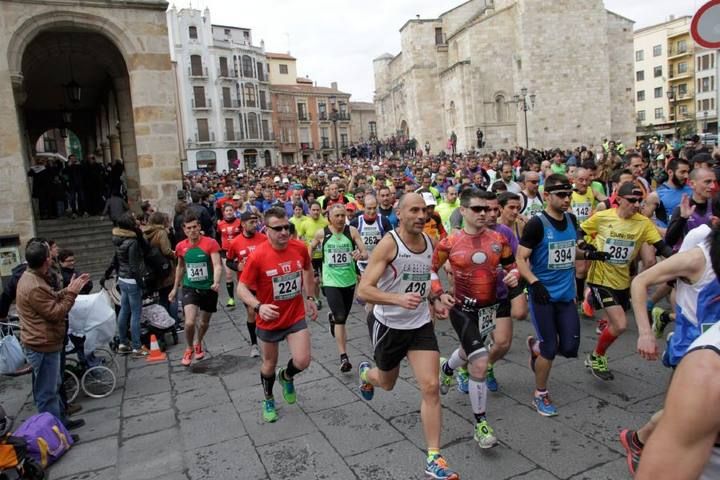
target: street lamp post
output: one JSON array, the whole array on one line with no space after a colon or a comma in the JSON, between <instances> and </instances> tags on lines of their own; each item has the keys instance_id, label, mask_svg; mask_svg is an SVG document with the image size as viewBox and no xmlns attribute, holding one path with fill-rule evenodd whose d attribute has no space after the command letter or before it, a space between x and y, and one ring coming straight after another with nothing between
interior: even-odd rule
<instances>
[{"instance_id":1,"label":"street lamp post","mask_svg":"<svg viewBox=\"0 0 720 480\"><path fill-rule=\"evenodd\" d=\"M527 112L533 110L534 108L536 96L535 94L528 94L528 89L522 86L520 94L516 94L513 96L514 102L518 105L518 109L523 112L524 116L525 137L526 141L526 150L529 150L529 137L527 117Z\"/></svg>"},{"instance_id":2,"label":"street lamp post","mask_svg":"<svg viewBox=\"0 0 720 480\"><path fill-rule=\"evenodd\" d=\"M703 113L703 133L707 133L707 124L708 112L706 109Z\"/></svg>"},{"instance_id":3,"label":"street lamp post","mask_svg":"<svg viewBox=\"0 0 720 480\"><path fill-rule=\"evenodd\" d=\"M673 103L671 107L673 112L674 122L674 142L676 143L678 142L677 109L677 101L675 89L674 87L670 87L667 92L667 96L669 103Z\"/></svg>"},{"instance_id":4,"label":"street lamp post","mask_svg":"<svg viewBox=\"0 0 720 480\"><path fill-rule=\"evenodd\" d=\"M335 144L336 160L339 160L339 156L338 133L337 126L338 116L338 112L336 106L336 98L333 94L329 99L331 106L330 120L332 121L333 125L334 134L335 140Z\"/></svg>"}]
</instances>

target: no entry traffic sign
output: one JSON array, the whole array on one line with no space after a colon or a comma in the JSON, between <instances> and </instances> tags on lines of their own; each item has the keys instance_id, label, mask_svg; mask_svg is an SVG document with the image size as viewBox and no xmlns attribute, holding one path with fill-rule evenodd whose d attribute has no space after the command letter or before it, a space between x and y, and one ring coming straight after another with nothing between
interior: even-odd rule
<instances>
[{"instance_id":1,"label":"no entry traffic sign","mask_svg":"<svg viewBox=\"0 0 720 480\"><path fill-rule=\"evenodd\" d=\"M702 6L693 17L691 24L691 34L696 43L704 47L714 49L720 48L720 0L711 0Z\"/></svg>"}]
</instances>

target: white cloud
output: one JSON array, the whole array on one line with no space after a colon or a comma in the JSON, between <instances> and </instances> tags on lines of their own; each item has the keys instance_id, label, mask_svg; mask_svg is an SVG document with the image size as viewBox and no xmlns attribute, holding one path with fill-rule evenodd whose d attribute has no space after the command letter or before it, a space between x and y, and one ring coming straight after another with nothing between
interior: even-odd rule
<instances>
[{"instance_id":1,"label":"white cloud","mask_svg":"<svg viewBox=\"0 0 720 480\"><path fill-rule=\"evenodd\" d=\"M231 0L196 0L191 3L194 8L210 7L212 23L252 28L254 41L257 45L264 38L267 51L290 52L298 59L298 75L311 77L318 85L329 86L332 81L337 81L341 90L351 93L354 101L372 101L374 87L372 59L385 52L396 54L400 49L399 29L406 21L419 15L423 18L432 18L460 4L462 0L322 0L301 1L295 0L266 0L262 2L238 2ZM702 5L703 0L605 0L606 8L636 21L636 29L664 21L670 15L690 15ZM181 0L175 4L178 8L188 7L188 0Z\"/></svg>"}]
</instances>

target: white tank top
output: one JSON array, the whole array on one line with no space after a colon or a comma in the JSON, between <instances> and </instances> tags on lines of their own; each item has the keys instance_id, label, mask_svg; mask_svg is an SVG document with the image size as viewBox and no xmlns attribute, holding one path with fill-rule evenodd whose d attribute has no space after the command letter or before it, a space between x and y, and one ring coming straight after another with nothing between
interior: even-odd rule
<instances>
[{"instance_id":1,"label":"white tank top","mask_svg":"<svg viewBox=\"0 0 720 480\"><path fill-rule=\"evenodd\" d=\"M693 342L689 348L688 353L694 350L701 349L709 349L714 351L720 355L720 322L717 322ZM704 470L699 479L700 480L716 480L720 478L720 446L717 439Z\"/></svg>"},{"instance_id":2,"label":"white tank top","mask_svg":"<svg viewBox=\"0 0 720 480\"><path fill-rule=\"evenodd\" d=\"M430 292L431 259L433 251L432 242L424 232L425 248L421 253L412 252L394 230L389 232L396 244L397 253L394 259L386 268L377 285L380 290L397 293L418 293L426 300ZM431 321L428 301L424 301L414 310L410 310L394 305L375 305L373 312L376 319L382 324L394 329L405 330L416 329Z\"/></svg>"},{"instance_id":3,"label":"white tank top","mask_svg":"<svg viewBox=\"0 0 720 480\"><path fill-rule=\"evenodd\" d=\"M683 281L679 281L676 286L676 312L687 321L694 325L698 324L697 312L701 298L705 299L705 295L701 295L708 285L716 280L716 276L712 267L708 243L703 239L694 246L701 249L705 258L705 269L701 278L696 282L692 284ZM683 242L684 247L686 242Z\"/></svg>"}]
</instances>

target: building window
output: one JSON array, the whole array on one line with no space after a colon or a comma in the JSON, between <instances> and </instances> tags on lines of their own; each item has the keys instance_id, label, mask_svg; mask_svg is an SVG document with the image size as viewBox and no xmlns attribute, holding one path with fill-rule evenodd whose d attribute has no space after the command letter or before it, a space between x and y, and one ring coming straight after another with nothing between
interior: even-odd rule
<instances>
[{"instance_id":1,"label":"building window","mask_svg":"<svg viewBox=\"0 0 720 480\"><path fill-rule=\"evenodd\" d=\"M204 88L203 86L193 86L193 108L204 108L207 106Z\"/></svg>"},{"instance_id":2,"label":"building window","mask_svg":"<svg viewBox=\"0 0 720 480\"><path fill-rule=\"evenodd\" d=\"M232 118L226 118L225 120L226 140L229 141L235 141L236 137L234 129L234 122Z\"/></svg>"},{"instance_id":3,"label":"building window","mask_svg":"<svg viewBox=\"0 0 720 480\"><path fill-rule=\"evenodd\" d=\"M497 95L495 99L495 103L496 117L498 123L506 122L506 110L505 99L503 95Z\"/></svg>"},{"instance_id":4,"label":"building window","mask_svg":"<svg viewBox=\"0 0 720 480\"><path fill-rule=\"evenodd\" d=\"M191 72L191 76L203 76L203 72L202 57L199 55L190 55Z\"/></svg>"},{"instance_id":5,"label":"building window","mask_svg":"<svg viewBox=\"0 0 720 480\"><path fill-rule=\"evenodd\" d=\"M268 120L264 119L261 122L262 132L262 136L263 140L267 141L271 140Z\"/></svg>"},{"instance_id":6,"label":"building window","mask_svg":"<svg viewBox=\"0 0 720 480\"><path fill-rule=\"evenodd\" d=\"M319 120L326 120L328 119L327 112L327 105L324 103L318 103L318 108Z\"/></svg>"},{"instance_id":7,"label":"building window","mask_svg":"<svg viewBox=\"0 0 720 480\"><path fill-rule=\"evenodd\" d=\"M252 112L247 115L248 129L247 127L248 134L248 138L255 139L259 138L258 125L258 115Z\"/></svg>"},{"instance_id":8,"label":"building window","mask_svg":"<svg viewBox=\"0 0 720 480\"><path fill-rule=\"evenodd\" d=\"M228 66L227 57L221 57L219 58L219 62L220 76L223 77L229 77L229 71Z\"/></svg>"},{"instance_id":9,"label":"building window","mask_svg":"<svg viewBox=\"0 0 720 480\"><path fill-rule=\"evenodd\" d=\"M655 45L653 48L653 57L657 57L662 55L662 45Z\"/></svg>"},{"instance_id":10,"label":"building window","mask_svg":"<svg viewBox=\"0 0 720 480\"><path fill-rule=\"evenodd\" d=\"M346 130L342 130L340 134L340 148L344 148L348 147L348 134Z\"/></svg>"},{"instance_id":11,"label":"building window","mask_svg":"<svg viewBox=\"0 0 720 480\"><path fill-rule=\"evenodd\" d=\"M369 130L370 138L375 138L377 135L377 125L375 121L370 121L369 124Z\"/></svg>"},{"instance_id":12,"label":"building window","mask_svg":"<svg viewBox=\"0 0 720 480\"><path fill-rule=\"evenodd\" d=\"M662 98L663 96L663 88L661 87L656 87L654 90L654 98Z\"/></svg>"},{"instance_id":13,"label":"building window","mask_svg":"<svg viewBox=\"0 0 720 480\"><path fill-rule=\"evenodd\" d=\"M639 90L638 92L637 90L636 97L638 102L640 101L644 101L645 99L645 91L643 90Z\"/></svg>"},{"instance_id":14,"label":"building window","mask_svg":"<svg viewBox=\"0 0 720 480\"><path fill-rule=\"evenodd\" d=\"M253 84L249 83L245 83L244 86L245 106L250 107L256 107L256 94L255 89Z\"/></svg>"},{"instance_id":15,"label":"building window","mask_svg":"<svg viewBox=\"0 0 720 480\"><path fill-rule=\"evenodd\" d=\"M196 140L199 142L210 142L210 137L208 123L208 119L196 119L197 129L197 134Z\"/></svg>"},{"instance_id":16,"label":"building window","mask_svg":"<svg viewBox=\"0 0 720 480\"><path fill-rule=\"evenodd\" d=\"M321 148L325 149L330 148L329 134L329 130L327 127L323 127L319 130L321 130Z\"/></svg>"},{"instance_id":17,"label":"building window","mask_svg":"<svg viewBox=\"0 0 720 480\"><path fill-rule=\"evenodd\" d=\"M193 26L191 26L188 28L189 38L192 39L198 39L197 27Z\"/></svg>"},{"instance_id":18,"label":"building window","mask_svg":"<svg viewBox=\"0 0 720 480\"><path fill-rule=\"evenodd\" d=\"M687 51L687 44L686 40L679 40L676 45L676 54L680 54L688 52Z\"/></svg>"},{"instance_id":19,"label":"building window","mask_svg":"<svg viewBox=\"0 0 720 480\"><path fill-rule=\"evenodd\" d=\"M644 122L646 118L646 112L643 110L641 110L637 112L637 121L640 122Z\"/></svg>"},{"instance_id":20,"label":"building window","mask_svg":"<svg viewBox=\"0 0 720 480\"><path fill-rule=\"evenodd\" d=\"M443 33L442 28L438 27L439 28L435 28L435 44L437 45L441 45L445 44L445 42Z\"/></svg>"},{"instance_id":21,"label":"building window","mask_svg":"<svg viewBox=\"0 0 720 480\"><path fill-rule=\"evenodd\" d=\"M288 74L288 65L286 64L279 64L279 73L282 74Z\"/></svg>"},{"instance_id":22,"label":"building window","mask_svg":"<svg viewBox=\"0 0 720 480\"><path fill-rule=\"evenodd\" d=\"M265 79L264 64L260 62L257 62L257 74L258 80L263 81L265 81Z\"/></svg>"},{"instance_id":23,"label":"building window","mask_svg":"<svg viewBox=\"0 0 720 480\"><path fill-rule=\"evenodd\" d=\"M678 74L680 74L687 73L688 69L688 67L687 62L680 62L682 63L678 63L677 68Z\"/></svg>"},{"instance_id":24,"label":"building window","mask_svg":"<svg viewBox=\"0 0 720 480\"><path fill-rule=\"evenodd\" d=\"M231 30L226 28L225 30L224 28L224 35L228 37L231 36Z\"/></svg>"},{"instance_id":25,"label":"building window","mask_svg":"<svg viewBox=\"0 0 720 480\"><path fill-rule=\"evenodd\" d=\"M644 60L644 50L636 50L635 53L635 58L636 62L639 62Z\"/></svg>"},{"instance_id":26,"label":"building window","mask_svg":"<svg viewBox=\"0 0 720 480\"><path fill-rule=\"evenodd\" d=\"M702 55L704 56L697 57L697 70L702 71L714 68L714 62L715 54Z\"/></svg>"},{"instance_id":27,"label":"building window","mask_svg":"<svg viewBox=\"0 0 720 480\"><path fill-rule=\"evenodd\" d=\"M233 106L232 104L231 89L228 87L223 87L222 89L223 105L225 108L230 108Z\"/></svg>"},{"instance_id":28,"label":"building window","mask_svg":"<svg viewBox=\"0 0 720 480\"><path fill-rule=\"evenodd\" d=\"M309 119L307 111L307 106L303 103L297 103L298 120L305 121Z\"/></svg>"},{"instance_id":29,"label":"building window","mask_svg":"<svg viewBox=\"0 0 720 480\"><path fill-rule=\"evenodd\" d=\"M243 76L246 78L254 78L253 69L253 61L250 56L244 55L242 58L242 62Z\"/></svg>"},{"instance_id":30,"label":"building window","mask_svg":"<svg viewBox=\"0 0 720 480\"><path fill-rule=\"evenodd\" d=\"M655 78L663 76L662 75L662 66L655 66L653 70L654 76Z\"/></svg>"},{"instance_id":31,"label":"building window","mask_svg":"<svg viewBox=\"0 0 720 480\"><path fill-rule=\"evenodd\" d=\"M678 88L678 95L681 97L686 96L688 92L687 83L682 83L684 84L679 84L677 88Z\"/></svg>"},{"instance_id":32,"label":"building window","mask_svg":"<svg viewBox=\"0 0 720 480\"><path fill-rule=\"evenodd\" d=\"M680 105L678 108L678 112L681 117L685 117L688 116L688 109L687 105Z\"/></svg>"},{"instance_id":33,"label":"building window","mask_svg":"<svg viewBox=\"0 0 720 480\"><path fill-rule=\"evenodd\" d=\"M268 110L267 105L266 97L266 93L263 89L259 91L259 96L260 108L263 110Z\"/></svg>"},{"instance_id":34,"label":"building window","mask_svg":"<svg viewBox=\"0 0 720 480\"><path fill-rule=\"evenodd\" d=\"M664 118L663 108L661 107L657 108L655 108L654 114L654 118L657 120L661 119L665 119Z\"/></svg>"},{"instance_id":35,"label":"building window","mask_svg":"<svg viewBox=\"0 0 720 480\"><path fill-rule=\"evenodd\" d=\"M643 81L644 79L644 70L639 70L641 71L636 71L636 81Z\"/></svg>"}]
</instances>

